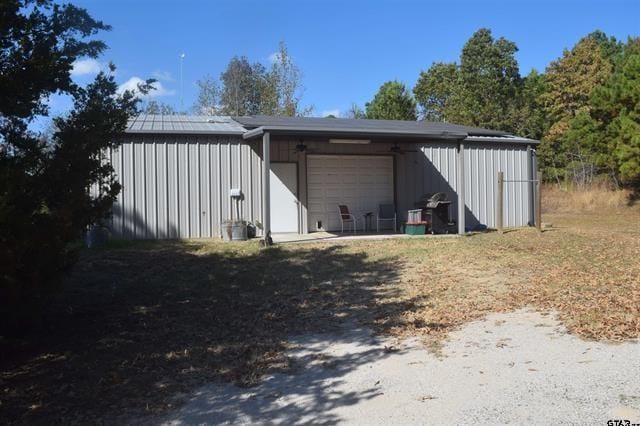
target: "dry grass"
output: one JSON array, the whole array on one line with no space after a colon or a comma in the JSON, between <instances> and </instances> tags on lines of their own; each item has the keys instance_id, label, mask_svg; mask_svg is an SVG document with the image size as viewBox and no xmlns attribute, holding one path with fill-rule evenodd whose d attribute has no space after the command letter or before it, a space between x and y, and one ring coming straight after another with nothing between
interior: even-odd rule
<instances>
[{"instance_id":1,"label":"dry grass","mask_svg":"<svg viewBox=\"0 0 640 426\"><path fill-rule=\"evenodd\" d=\"M584 338L618 341L640 337L640 209L626 208L609 215L553 213L543 217L555 225L540 236L533 229L481 234L459 239L421 239L349 242L342 245L317 243L260 250L256 244L225 244L216 242L148 243L86 251L64 294L50 309L45 330L18 341L0 340L0 418L15 422L54 421L94 421L119 422L134 416L165 411L179 403L181 397L209 380L227 380L250 386L266 372L290 368L284 352L290 334L329 331L346 319L361 322L393 335L419 335L435 346L454 328L491 312L530 306L543 310L557 310L570 331Z\"/></svg>"},{"instance_id":2,"label":"dry grass","mask_svg":"<svg viewBox=\"0 0 640 426\"><path fill-rule=\"evenodd\" d=\"M627 190L611 190L603 186L594 185L588 188L582 189L567 190L559 189L554 185L548 185L543 188L544 197L543 200L543 212L549 213L595 212L602 209L609 210L623 210L631 204L633 199L633 193Z\"/></svg>"},{"instance_id":3,"label":"dry grass","mask_svg":"<svg viewBox=\"0 0 640 426\"><path fill-rule=\"evenodd\" d=\"M547 215L544 220L554 221L556 227L539 235L533 230L520 230L502 234L492 233L449 244L442 242L429 253L414 254L414 266L405 271L405 279L401 285L406 299L422 296L424 301L415 309L403 311L404 322L391 327L392 332L404 334L422 334L440 339L454 327L493 311L505 311L529 305L544 310L557 310L570 331L582 337L613 341L640 338L640 216L638 211L630 210L609 217L588 215ZM395 250L405 250L409 247L396 246Z\"/></svg>"},{"instance_id":4,"label":"dry grass","mask_svg":"<svg viewBox=\"0 0 640 426\"><path fill-rule=\"evenodd\" d=\"M289 369L288 359L283 355L289 335L330 331L345 319L368 321L383 283L396 281L403 263L390 257L380 262L370 262L365 251L330 245L260 250L257 243L231 244L204 242L136 243L86 251L68 283L66 290L51 307L42 330L19 340L0 340L0 418L19 423L128 422L131 418L171 410L186 395L207 381L224 380L251 386L267 371Z\"/></svg>"}]
</instances>

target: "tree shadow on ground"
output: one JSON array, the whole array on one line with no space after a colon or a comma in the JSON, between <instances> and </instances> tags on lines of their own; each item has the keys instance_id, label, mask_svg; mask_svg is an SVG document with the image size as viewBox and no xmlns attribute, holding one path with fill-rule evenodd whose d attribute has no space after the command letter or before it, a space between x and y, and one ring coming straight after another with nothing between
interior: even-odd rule
<instances>
[{"instance_id":1,"label":"tree shadow on ground","mask_svg":"<svg viewBox=\"0 0 640 426\"><path fill-rule=\"evenodd\" d=\"M232 384L212 383L199 388L180 409L160 420L170 424L254 424L258 423L265 424L335 424L343 420L333 410L376 398L383 395L373 373L371 382L354 387L345 376L354 371L391 355L402 353L402 349L390 351L384 346L384 341L372 335L371 331L351 324L348 330L337 333L307 335L294 337L290 342L289 359L291 366L289 370L271 375L256 386L248 388L241 388Z\"/></svg>"},{"instance_id":2,"label":"tree shadow on ground","mask_svg":"<svg viewBox=\"0 0 640 426\"><path fill-rule=\"evenodd\" d=\"M399 259L371 260L366 252L335 245L325 245L259 250L254 243L236 245L188 242L143 243L86 251L69 280L66 289L47 314L46 328L21 340L0 340L0 349L3 355L0 365L1 418L17 422L102 420L117 422L166 412L181 404L188 395L205 383L218 379L246 386L258 383L265 372L291 371L292 366L285 350L289 336L335 331L348 322L366 324L383 316L387 324L401 323L403 313L415 306L411 301L392 302L395 290L388 284L398 279L402 264ZM291 418L301 418L307 412L323 413L328 403L324 395L331 391L320 380L309 384L308 394L312 400L298 413L290 407ZM345 359L340 370L332 370L341 375L369 359L386 355L378 352L355 359ZM330 404L349 404L372 395L332 395Z\"/></svg>"}]
</instances>

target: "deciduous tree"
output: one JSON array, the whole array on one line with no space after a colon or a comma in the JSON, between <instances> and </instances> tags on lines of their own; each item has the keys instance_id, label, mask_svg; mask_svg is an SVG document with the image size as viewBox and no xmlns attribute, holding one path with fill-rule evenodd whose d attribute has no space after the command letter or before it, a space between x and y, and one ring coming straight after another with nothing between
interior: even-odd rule
<instances>
[{"instance_id":1,"label":"deciduous tree","mask_svg":"<svg viewBox=\"0 0 640 426\"><path fill-rule=\"evenodd\" d=\"M260 114L262 109L264 90L264 85L266 81L266 70L261 64L257 63L251 64L246 57L236 57L231 59L226 69L221 75L222 88L221 95L221 107L223 114L238 116Z\"/></svg>"},{"instance_id":2,"label":"deciduous tree","mask_svg":"<svg viewBox=\"0 0 640 426\"><path fill-rule=\"evenodd\" d=\"M451 117L454 117L453 109L457 108L456 101L461 94L460 75L456 63L435 63L427 70L421 72L416 85L413 90L414 95L420 110L421 117L425 120L432 121L451 121Z\"/></svg>"},{"instance_id":3,"label":"deciduous tree","mask_svg":"<svg viewBox=\"0 0 640 426\"><path fill-rule=\"evenodd\" d=\"M541 139L548 126L548 120L544 110L542 98L546 90L545 75L540 73L533 69L523 80L521 87L519 88L516 100L517 105L513 125L515 134L537 140Z\"/></svg>"},{"instance_id":4,"label":"deciduous tree","mask_svg":"<svg viewBox=\"0 0 640 426\"><path fill-rule=\"evenodd\" d=\"M366 104L366 112L367 118L372 119L403 120L415 121L417 119L416 114L416 103L404 84L398 81L388 81L382 85L372 101Z\"/></svg>"},{"instance_id":5,"label":"deciduous tree","mask_svg":"<svg viewBox=\"0 0 640 426\"><path fill-rule=\"evenodd\" d=\"M522 113L519 109L519 97L523 85L515 55L518 49L514 43L504 38L494 39L490 30L484 28L475 32L465 44L461 52L460 63L435 63L427 70L421 73L414 91L423 118L427 120L442 121L509 131L515 131L521 123Z\"/></svg>"},{"instance_id":6,"label":"deciduous tree","mask_svg":"<svg viewBox=\"0 0 640 426\"><path fill-rule=\"evenodd\" d=\"M211 76L208 75L197 81L196 84L198 87L198 97L192 109L195 114L200 115L216 115L220 112L221 106L221 91L218 82Z\"/></svg>"},{"instance_id":7,"label":"deciduous tree","mask_svg":"<svg viewBox=\"0 0 640 426\"><path fill-rule=\"evenodd\" d=\"M356 119L365 119L367 118L366 113L360 106L355 103L352 103L351 106L347 112L346 115L347 118Z\"/></svg>"},{"instance_id":8,"label":"deciduous tree","mask_svg":"<svg viewBox=\"0 0 640 426\"><path fill-rule=\"evenodd\" d=\"M277 53L273 54L273 62L269 71L259 62L251 64L246 57L236 57L232 58L226 69L221 75L222 88L220 92L220 113L236 116L263 114L267 115L286 116L306 115L310 112L311 108L301 108L300 104L302 92L301 73L289 54L285 43L281 42ZM209 99L214 92L210 82L207 87Z\"/></svg>"},{"instance_id":9,"label":"deciduous tree","mask_svg":"<svg viewBox=\"0 0 640 426\"><path fill-rule=\"evenodd\" d=\"M589 96L594 88L604 83L611 74L612 66L603 56L599 43L589 38L584 38L578 42L572 50L565 50L561 58L552 62L546 70L546 81L547 89L543 97L547 113L554 123L548 131L547 140L558 140L567 128L567 122L576 115L579 111L588 109Z\"/></svg>"},{"instance_id":10,"label":"deciduous tree","mask_svg":"<svg viewBox=\"0 0 640 426\"><path fill-rule=\"evenodd\" d=\"M516 97L521 83L518 64L514 54L518 51L516 44L504 38L494 39L490 30L484 28L475 32L462 49L460 65L460 81L462 93L459 98L460 106L455 109L455 116L452 121L486 128L513 131L515 126L514 117L517 107Z\"/></svg>"},{"instance_id":11,"label":"deciduous tree","mask_svg":"<svg viewBox=\"0 0 640 426\"><path fill-rule=\"evenodd\" d=\"M142 112L148 114L177 115L177 111L171 105L161 102L154 100L150 100L142 107Z\"/></svg>"},{"instance_id":12,"label":"deciduous tree","mask_svg":"<svg viewBox=\"0 0 640 426\"><path fill-rule=\"evenodd\" d=\"M572 49L564 51L562 57L552 62L547 68L545 75L546 89L542 97L546 115L550 124L544 136L539 150L541 166L546 169L546 174L552 176L559 181L572 178L567 172L570 167L569 163L579 154L575 151L577 146L575 140L566 137L571 125L571 121L580 113L589 113L589 99L592 92L596 87L603 84L609 77L612 71L612 64L604 57L599 43L592 38L584 37ZM592 161L583 157L583 161Z\"/></svg>"},{"instance_id":13,"label":"deciduous tree","mask_svg":"<svg viewBox=\"0 0 640 426\"><path fill-rule=\"evenodd\" d=\"M274 56L274 61L268 74L266 79L266 83L263 87L264 102L263 113L271 115L291 116L308 115L312 108L301 108L301 100L303 89L301 81L302 73L293 60L289 53L285 43L281 40L278 51Z\"/></svg>"}]
</instances>

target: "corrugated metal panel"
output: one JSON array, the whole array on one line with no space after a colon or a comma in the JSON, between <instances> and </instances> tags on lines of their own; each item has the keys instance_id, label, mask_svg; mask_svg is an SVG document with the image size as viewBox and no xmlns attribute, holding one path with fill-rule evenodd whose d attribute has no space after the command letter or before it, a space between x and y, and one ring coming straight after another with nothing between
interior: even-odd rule
<instances>
[{"instance_id":1,"label":"corrugated metal panel","mask_svg":"<svg viewBox=\"0 0 640 426\"><path fill-rule=\"evenodd\" d=\"M172 135L129 135L119 148L109 153L117 180L121 183L122 189L113 207L113 214L110 225L115 237L128 239L207 238L220 236L220 222L237 215L230 202L229 189L233 187L241 187L246 197L240 203L241 218L255 222L261 221L261 203L255 200L260 198L261 176L255 169L261 162L260 156L239 137L226 136Z\"/></svg>"},{"instance_id":2,"label":"corrugated metal panel","mask_svg":"<svg viewBox=\"0 0 640 426\"><path fill-rule=\"evenodd\" d=\"M135 239L148 238L206 238L220 236L220 222L237 215L228 194L231 187L240 187L245 195L239 207L242 219L261 224L262 211L262 163L259 144L249 145L238 136L150 134L129 134L119 149L106 153L123 188L114 206L111 227L116 237ZM533 171L526 145L509 145L494 143L472 143L465 148L465 195L467 228L473 228L480 224L495 228L495 197L498 171L504 171L506 180L526 180ZM457 218L457 143L401 144L405 154L394 156L396 202L400 219L406 220L406 211L413 208L414 202L424 193L447 192L453 201L451 209L452 217ZM307 232L307 203L306 154L330 154L389 155L393 142L357 146L329 144L325 141L304 140L307 151L298 153L294 148L301 140L272 140L272 161L291 161L299 163L300 232ZM505 226L527 226L533 214L531 203L531 185L524 182L505 182Z\"/></svg>"},{"instance_id":3,"label":"corrugated metal panel","mask_svg":"<svg viewBox=\"0 0 640 426\"><path fill-rule=\"evenodd\" d=\"M241 134L247 130L228 116L196 116L174 115L146 114L140 114L129 121L126 131L128 133L186 133L184 134L195 133Z\"/></svg>"},{"instance_id":4,"label":"corrugated metal panel","mask_svg":"<svg viewBox=\"0 0 640 426\"><path fill-rule=\"evenodd\" d=\"M450 214L453 219L457 218L457 179L457 144L450 143L446 144L435 144L421 145L418 156L421 166L424 170L422 177L422 185L419 191L414 194L414 202L422 195L428 193L445 192L451 200Z\"/></svg>"},{"instance_id":5,"label":"corrugated metal panel","mask_svg":"<svg viewBox=\"0 0 640 426\"><path fill-rule=\"evenodd\" d=\"M480 224L493 228L496 228L496 206L497 180L498 172L504 172L504 223L504 227L516 227L527 226L531 217L530 205L531 195L531 185L527 182L522 182L530 179L529 154L526 146L517 145L509 146L491 144L475 145L465 147L465 203L467 207L466 219L467 227L472 228Z\"/></svg>"},{"instance_id":6,"label":"corrugated metal panel","mask_svg":"<svg viewBox=\"0 0 640 426\"><path fill-rule=\"evenodd\" d=\"M481 224L495 229L496 188L498 171L504 171L506 180L528 180L530 171L528 164L529 160L527 146L519 145L476 144L466 145L464 162L465 172L465 220L467 228L472 229ZM430 144L420 147L425 158L422 193L447 192L453 199L451 215L457 217L457 144ZM505 182L504 222L506 227L516 227L527 226L531 219L530 202L531 196L530 185L525 182Z\"/></svg>"}]
</instances>

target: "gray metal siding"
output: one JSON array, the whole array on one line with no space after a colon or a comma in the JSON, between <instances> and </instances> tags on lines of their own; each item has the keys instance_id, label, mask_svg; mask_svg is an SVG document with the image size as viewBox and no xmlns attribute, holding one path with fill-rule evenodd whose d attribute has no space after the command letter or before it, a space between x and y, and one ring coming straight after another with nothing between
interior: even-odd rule
<instances>
[{"instance_id":1,"label":"gray metal siding","mask_svg":"<svg viewBox=\"0 0 640 426\"><path fill-rule=\"evenodd\" d=\"M517 144L512 145L474 142L465 145L465 220L467 228L473 229L480 225L495 228L496 189L498 172L503 171L507 180L529 180L527 145ZM415 201L424 193L446 192L452 200L451 215L454 220L457 216L457 143L430 142L421 144L400 143L405 153L401 155L395 155L395 172L396 202L400 219L405 221L408 210L414 208ZM306 154L335 154L388 155L393 143L373 143L366 145L329 144L325 141L305 140L306 152L296 153L295 148L301 139L271 139L271 161L284 161L299 162L299 196L301 203L301 222L300 232L307 232ZM506 227L515 227L526 226L530 221L530 186L525 183L505 182L504 222Z\"/></svg>"},{"instance_id":2,"label":"gray metal siding","mask_svg":"<svg viewBox=\"0 0 640 426\"><path fill-rule=\"evenodd\" d=\"M495 229L496 189L498 171L505 172L505 180L529 180L529 158L527 147L523 145L480 144L465 144L464 156L465 178L465 220L467 228L473 229L480 225ZM423 180L421 189L413 191L414 197L418 197L419 193L448 192L453 198L451 215L455 218L457 210L457 144L423 144L420 149L427 161L422 176L415 176L417 180ZM531 219L530 205L531 193L530 186L525 182L505 182L504 222L506 227L516 227L527 226Z\"/></svg>"},{"instance_id":3,"label":"gray metal siding","mask_svg":"<svg viewBox=\"0 0 640 426\"><path fill-rule=\"evenodd\" d=\"M529 179L529 156L526 146L482 145L465 146L465 202L467 209L466 219L468 227L473 228L480 224L492 228L496 228L496 206L497 180L498 172L504 172L504 227L518 227L527 226L530 220L530 199L531 195L530 186L527 182L522 182ZM516 180L521 182L508 182Z\"/></svg>"},{"instance_id":4,"label":"gray metal siding","mask_svg":"<svg viewBox=\"0 0 640 426\"><path fill-rule=\"evenodd\" d=\"M110 226L115 237L133 239L211 238L220 236L220 223L236 215L229 194L229 188L240 187L245 195L239 207L241 218L261 225L262 209L262 164L260 143L249 144L239 136L222 136L162 134L128 134L119 149L107 153L107 160L111 162L122 189L114 206ZM470 143L465 145L465 184L466 224L471 230L480 224L495 228L495 219L497 172L504 171L506 180L527 180L531 171L531 160L525 145L509 145L492 143ZM404 220L417 199L424 193L447 192L452 200L451 216L457 218L457 143L430 142L426 143L401 143L404 155L394 155L395 173L395 195L399 218ZM307 209L306 155L313 154L389 155L393 142L362 145L329 144L326 140L303 140L308 150L296 153L295 146L301 142L299 138L279 138L271 142L271 161L297 162L298 166L298 187L300 203L299 232L308 233ZM531 186L525 182L505 182L504 225L510 227L527 226L533 214L531 203Z\"/></svg>"},{"instance_id":5,"label":"gray metal siding","mask_svg":"<svg viewBox=\"0 0 640 426\"><path fill-rule=\"evenodd\" d=\"M430 144L421 146L420 150L426 160L423 178L423 187L420 195L427 193L444 192L449 194L451 200L453 201L451 214L455 218L457 209L457 144Z\"/></svg>"},{"instance_id":6,"label":"gray metal siding","mask_svg":"<svg viewBox=\"0 0 640 426\"><path fill-rule=\"evenodd\" d=\"M239 137L231 136L169 135L135 135L129 134L119 148L107 154L122 189L112 209L113 214L109 224L116 238L136 239L210 238L220 236L220 222L231 218L233 207L229 195L229 188L241 187L245 197L240 203L240 214L243 219L259 223L261 219L261 204L259 200L261 181L259 154ZM233 208L234 219L238 215Z\"/></svg>"},{"instance_id":7,"label":"gray metal siding","mask_svg":"<svg viewBox=\"0 0 640 426\"><path fill-rule=\"evenodd\" d=\"M465 145L464 155L465 197L465 221L467 229L473 229L481 225L491 228L496 228L496 188L499 171L505 172L505 180L528 180L530 171L529 158L526 145L482 144L474 143ZM419 173L414 171L417 184L413 189L409 184L405 190L400 189L399 193L408 192L406 196L415 200L423 193L445 192L452 196L451 214L455 218L457 214L457 144L424 144L419 148L426 160L421 180ZM531 219L530 203L531 195L530 185L525 182L505 182L504 219L506 227L514 227L527 226ZM417 157L404 160L405 167L411 167L406 161L422 163L418 153ZM404 206L411 205L405 201Z\"/></svg>"}]
</instances>

